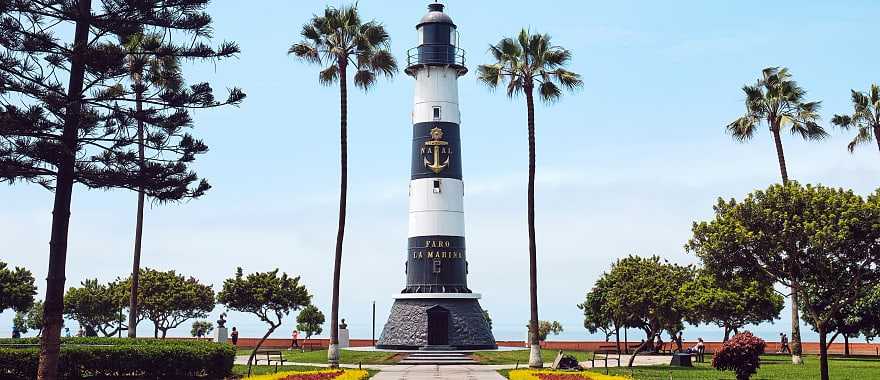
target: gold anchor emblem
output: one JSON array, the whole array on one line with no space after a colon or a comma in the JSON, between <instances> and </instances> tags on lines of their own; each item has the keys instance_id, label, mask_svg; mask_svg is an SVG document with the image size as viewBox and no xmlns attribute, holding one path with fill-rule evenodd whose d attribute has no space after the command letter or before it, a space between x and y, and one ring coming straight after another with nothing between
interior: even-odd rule
<instances>
[{"instance_id":1,"label":"gold anchor emblem","mask_svg":"<svg viewBox=\"0 0 880 380\"><path fill-rule=\"evenodd\" d=\"M433 147L433 164L426 158L424 158L424 165L430 169L436 174L438 174L449 165L449 161L450 159L448 155L445 161L441 165L440 160L440 146L448 146L448 142L442 141L443 133L442 128L436 127L431 130L431 140L425 142L424 145L429 147Z\"/></svg>"}]
</instances>

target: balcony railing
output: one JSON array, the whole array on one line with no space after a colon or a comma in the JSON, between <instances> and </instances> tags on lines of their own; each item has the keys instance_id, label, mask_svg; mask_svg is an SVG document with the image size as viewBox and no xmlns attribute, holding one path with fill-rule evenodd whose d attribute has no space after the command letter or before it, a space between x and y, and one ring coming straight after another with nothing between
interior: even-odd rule
<instances>
[{"instance_id":1,"label":"balcony railing","mask_svg":"<svg viewBox=\"0 0 880 380\"><path fill-rule=\"evenodd\" d=\"M463 49L449 45L434 45L426 44L407 50L407 63L408 71L415 66L424 65L443 65L456 66L466 71L465 64L465 52Z\"/></svg>"}]
</instances>

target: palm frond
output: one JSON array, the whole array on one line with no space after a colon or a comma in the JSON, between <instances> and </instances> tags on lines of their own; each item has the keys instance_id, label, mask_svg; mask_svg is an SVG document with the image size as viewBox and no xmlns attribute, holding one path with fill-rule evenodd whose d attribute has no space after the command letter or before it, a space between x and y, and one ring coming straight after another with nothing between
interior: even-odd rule
<instances>
[{"instance_id":1,"label":"palm frond","mask_svg":"<svg viewBox=\"0 0 880 380\"><path fill-rule=\"evenodd\" d=\"M542 59L544 63L546 68L552 70L565 65L569 62L572 56L570 51L566 49L560 48L551 49L544 52Z\"/></svg>"},{"instance_id":2,"label":"palm frond","mask_svg":"<svg viewBox=\"0 0 880 380\"><path fill-rule=\"evenodd\" d=\"M836 125L842 129L847 130L852 126L852 119L850 116L846 115L836 115L832 118L831 122Z\"/></svg>"},{"instance_id":3,"label":"palm frond","mask_svg":"<svg viewBox=\"0 0 880 380\"><path fill-rule=\"evenodd\" d=\"M328 86L334 84L338 80L339 76L339 67L335 64L333 64L319 72L319 83Z\"/></svg>"},{"instance_id":4,"label":"palm frond","mask_svg":"<svg viewBox=\"0 0 880 380\"><path fill-rule=\"evenodd\" d=\"M583 86L583 82L580 75L576 73L563 69L559 68L552 72L553 75L557 81L570 91L578 89Z\"/></svg>"},{"instance_id":5,"label":"palm frond","mask_svg":"<svg viewBox=\"0 0 880 380\"><path fill-rule=\"evenodd\" d=\"M320 55L318 51L314 46L307 43L296 43L289 48L288 54L292 54L296 57L310 63L321 64L321 59Z\"/></svg>"},{"instance_id":6,"label":"palm frond","mask_svg":"<svg viewBox=\"0 0 880 380\"><path fill-rule=\"evenodd\" d=\"M388 50L379 50L371 53L367 62L367 68L375 73L381 73L388 78L393 77L398 70L398 66L395 58Z\"/></svg>"},{"instance_id":7,"label":"palm frond","mask_svg":"<svg viewBox=\"0 0 880 380\"><path fill-rule=\"evenodd\" d=\"M377 76L376 73L370 70L358 70L354 77L354 83L359 87L365 91L368 90L375 84Z\"/></svg>"},{"instance_id":8,"label":"palm frond","mask_svg":"<svg viewBox=\"0 0 880 380\"><path fill-rule=\"evenodd\" d=\"M497 88L500 83L503 82L502 66L499 64L493 64L491 65L480 65L477 70L478 72L478 80L492 89Z\"/></svg>"},{"instance_id":9,"label":"palm frond","mask_svg":"<svg viewBox=\"0 0 880 380\"><path fill-rule=\"evenodd\" d=\"M523 91L524 82L524 78L520 76L511 77L506 90L507 95L512 98Z\"/></svg>"},{"instance_id":10,"label":"palm frond","mask_svg":"<svg viewBox=\"0 0 880 380\"><path fill-rule=\"evenodd\" d=\"M851 142L847 146L850 153L853 153L856 146L865 143L873 142L874 138L872 130L866 126L859 127L859 129L857 134Z\"/></svg>"},{"instance_id":11,"label":"palm frond","mask_svg":"<svg viewBox=\"0 0 880 380\"><path fill-rule=\"evenodd\" d=\"M739 142L744 142L750 140L756 132L758 120L751 116L743 116L726 126L726 130L733 138Z\"/></svg>"},{"instance_id":12,"label":"palm frond","mask_svg":"<svg viewBox=\"0 0 880 380\"><path fill-rule=\"evenodd\" d=\"M821 140L829 136L825 129L816 123L811 121L804 122L802 121L792 121L790 129L790 133L793 135L797 135L806 140L816 141Z\"/></svg>"},{"instance_id":13,"label":"palm frond","mask_svg":"<svg viewBox=\"0 0 880 380\"><path fill-rule=\"evenodd\" d=\"M561 96L561 92L560 88L550 81L545 81L539 84L539 94L542 100L546 103L552 103L558 100Z\"/></svg>"}]
</instances>

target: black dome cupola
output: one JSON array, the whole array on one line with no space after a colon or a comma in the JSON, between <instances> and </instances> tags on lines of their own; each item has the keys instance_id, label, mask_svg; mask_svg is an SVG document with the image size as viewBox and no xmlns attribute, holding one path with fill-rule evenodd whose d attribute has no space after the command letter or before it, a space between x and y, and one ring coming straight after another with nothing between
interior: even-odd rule
<instances>
[{"instance_id":1,"label":"black dome cupola","mask_svg":"<svg viewBox=\"0 0 880 380\"><path fill-rule=\"evenodd\" d=\"M456 68L461 76L467 72L465 66L464 51L458 47L459 40L456 26L449 15L444 12L444 5L440 3L430 3L428 7L429 12L425 14L416 26L420 44L415 48L409 50L407 56L407 64L406 73L413 76L419 68L427 66L443 66Z\"/></svg>"}]
</instances>

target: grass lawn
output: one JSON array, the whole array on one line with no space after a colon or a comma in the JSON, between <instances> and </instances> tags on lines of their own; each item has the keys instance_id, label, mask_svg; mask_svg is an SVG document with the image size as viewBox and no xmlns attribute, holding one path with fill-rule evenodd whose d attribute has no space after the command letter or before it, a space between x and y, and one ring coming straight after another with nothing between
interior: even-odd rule
<instances>
[{"instance_id":1,"label":"grass lawn","mask_svg":"<svg viewBox=\"0 0 880 380\"><path fill-rule=\"evenodd\" d=\"M482 364L514 364L518 362L523 366L527 367L529 358L529 349L524 350L510 351L492 351L474 352L473 357ZM555 359L558 352L557 350L542 350L541 354L543 362L548 366L552 364ZM565 351L565 354L574 355L579 362L588 360L591 354L590 352Z\"/></svg>"},{"instance_id":2,"label":"grass lawn","mask_svg":"<svg viewBox=\"0 0 880 380\"><path fill-rule=\"evenodd\" d=\"M400 360L395 353L383 352L352 351L350 350L339 350L340 354L340 363L345 364L393 364ZM319 350L302 352L297 350L282 350L285 360L292 362L303 363L327 363L327 350ZM238 350L237 355L241 356L250 354L252 350Z\"/></svg>"},{"instance_id":3,"label":"grass lawn","mask_svg":"<svg viewBox=\"0 0 880 380\"><path fill-rule=\"evenodd\" d=\"M608 374L631 376L636 380L735 380L735 375L730 372L720 372L711 367L711 363L695 363L695 368L687 368L663 366L652 366L628 368L611 368ZM818 357L812 355L804 357L805 365L792 365L789 356L774 356L762 356L762 365L757 374L753 376L751 380L804 380L819 379L819 362ZM831 379L838 379L857 380L880 379L880 359L831 358L829 362L829 373ZM596 368L595 372L604 373L604 369ZM507 377L507 371L503 370L498 372Z\"/></svg>"},{"instance_id":4,"label":"grass lawn","mask_svg":"<svg viewBox=\"0 0 880 380\"><path fill-rule=\"evenodd\" d=\"M321 367L303 366L278 366L278 372L295 371L312 371L326 369ZM275 373L275 367L273 366L260 365L260 366L252 366L252 375L270 374ZM235 365L233 369L233 374L239 376L243 377L247 375L247 365ZM371 377L380 371L371 370L367 370Z\"/></svg>"}]
</instances>

